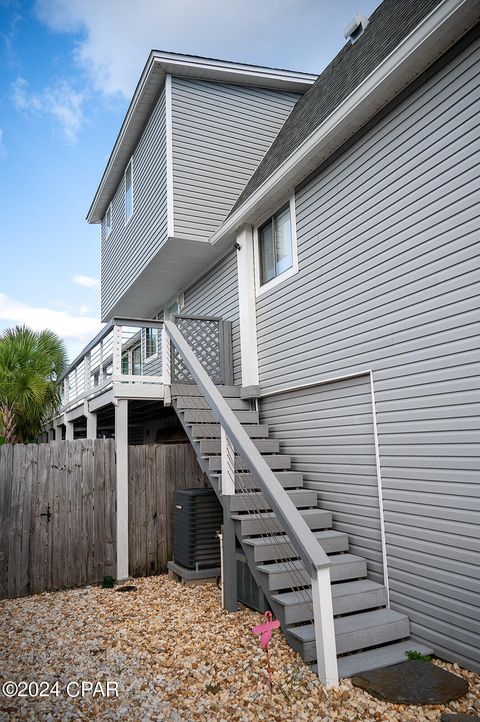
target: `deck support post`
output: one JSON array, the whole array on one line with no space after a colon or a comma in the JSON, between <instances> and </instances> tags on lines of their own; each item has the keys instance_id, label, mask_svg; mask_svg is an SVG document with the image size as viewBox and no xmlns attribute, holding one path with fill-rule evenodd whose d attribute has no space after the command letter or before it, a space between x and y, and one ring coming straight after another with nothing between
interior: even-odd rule
<instances>
[{"instance_id":1,"label":"deck support post","mask_svg":"<svg viewBox=\"0 0 480 722\"><path fill-rule=\"evenodd\" d=\"M66 441L73 441L74 439L74 422L65 420L65 425L66 429L65 438Z\"/></svg>"},{"instance_id":2,"label":"deck support post","mask_svg":"<svg viewBox=\"0 0 480 722\"><path fill-rule=\"evenodd\" d=\"M116 520L116 577L118 581L127 579L129 575L128 536L128 399L117 399L115 407L115 438L116 460L116 503L117 507Z\"/></svg>"},{"instance_id":3,"label":"deck support post","mask_svg":"<svg viewBox=\"0 0 480 722\"><path fill-rule=\"evenodd\" d=\"M230 500L235 491L235 457L233 444L221 426L221 458L222 462L221 487L223 510L223 532L222 536L223 552L222 586L223 592L223 606L229 613L238 611L237 592L236 547L235 525L231 515Z\"/></svg>"},{"instance_id":4,"label":"deck support post","mask_svg":"<svg viewBox=\"0 0 480 722\"><path fill-rule=\"evenodd\" d=\"M88 401L84 400L84 415L86 419L86 429L87 439L91 439L95 440L97 437L97 414L89 411Z\"/></svg>"},{"instance_id":5,"label":"deck support post","mask_svg":"<svg viewBox=\"0 0 480 722\"><path fill-rule=\"evenodd\" d=\"M338 686L338 670L332 599L330 573L329 566L315 570L311 578L312 599L314 620L318 675L321 681L327 686Z\"/></svg>"}]
</instances>

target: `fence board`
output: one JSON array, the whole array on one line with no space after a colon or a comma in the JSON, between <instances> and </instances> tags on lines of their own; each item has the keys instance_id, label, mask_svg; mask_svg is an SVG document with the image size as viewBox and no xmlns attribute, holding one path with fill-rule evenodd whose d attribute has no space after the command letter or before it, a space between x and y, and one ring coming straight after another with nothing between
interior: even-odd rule
<instances>
[{"instance_id":1,"label":"fence board","mask_svg":"<svg viewBox=\"0 0 480 722\"><path fill-rule=\"evenodd\" d=\"M37 445L0 446L0 599L99 582L108 574L115 576L116 506L115 500L116 474L115 441L99 440L58 441ZM204 487L207 482L198 465L193 448L188 443L129 447L129 537L130 575L139 576L162 573L173 553L173 501L175 488Z\"/></svg>"}]
</instances>

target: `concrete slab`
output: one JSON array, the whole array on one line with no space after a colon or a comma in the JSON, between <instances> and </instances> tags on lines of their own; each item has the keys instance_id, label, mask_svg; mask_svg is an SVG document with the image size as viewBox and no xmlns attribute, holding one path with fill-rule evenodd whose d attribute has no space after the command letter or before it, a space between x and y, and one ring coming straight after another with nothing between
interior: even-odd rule
<instances>
[{"instance_id":1,"label":"concrete slab","mask_svg":"<svg viewBox=\"0 0 480 722\"><path fill-rule=\"evenodd\" d=\"M366 672L352 678L352 683L368 692L376 698L398 704L438 704L445 703L463 696L468 692L468 684L463 678L446 671L430 662L420 661L407 661L399 664Z\"/></svg>"}]
</instances>

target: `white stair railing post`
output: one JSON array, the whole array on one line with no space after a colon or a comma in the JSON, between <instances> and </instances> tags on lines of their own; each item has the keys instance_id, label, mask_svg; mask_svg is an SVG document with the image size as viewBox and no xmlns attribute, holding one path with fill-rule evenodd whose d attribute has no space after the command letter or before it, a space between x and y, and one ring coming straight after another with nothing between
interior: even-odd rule
<instances>
[{"instance_id":1,"label":"white stair railing post","mask_svg":"<svg viewBox=\"0 0 480 722\"><path fill-rule=\"evenodd\" d=\"M338 686L338 671L335 634L330 575L329 566L315 570L311 578L312 599L317 659L317 672L321 681L328 686Z\"/></svg>"},{"instance_id":2,"label":"white stair railing post","mask_svg":"<svg viewBox=\"0 0 480 722\"><path fill-rule=\"evenodd\" d=\"M222 558L223 562L222 575L222 602L225 609L230 612L238 611L237 594L236 543L234 522L232 518L230 501L235 492L235 453L233 444L221 425L221 489L223 509L223 531L222 535L223 553Z\"/></svg>"},{"instance_id":3,"label":"white stair railing post","mask_svg":"<svg viewBox=\"0 0 480 722\"><path fill-rule=\"evenodd\" d=\"M103 352L104 348L104 344L103 339L100 341L99 348L99 367L98 380L98 384L101 385L103 381L104 372L103 367L103 359L104 355Z\"/></svg>"},{"instance_id":4,"label":"white stair railing post","mask_svg":"<svg viewBox=\"0 0 480 722\"><path fill-rule=\"evenodd\" d=\"M86 392L90 389L91 383L91 353L89 352L84 358L84 392Z\"/></svg>"},{"instance_id":5,"label":"white stair railing post","mask_svg":"<svg viewBox=\"0 0 480 722\"><path fill-rule=\"evenodd\" d=\"M164 390L164 405L167 406L171 405L171 342L165 329L163 326L161 339L162 345L162 374Z\"/></svg>"},{"instance_id":6,"label":"white stair railing post","mask_svg":"<svg viewBox=\"0 0 480 722\"><path fill-rule=\"evenodd\" d=\"M122 371L122 348L123 326L115 325L113 329L113 355L112 366L113 380L115 380L121 375Z\"/></svg>"}]
</instances>

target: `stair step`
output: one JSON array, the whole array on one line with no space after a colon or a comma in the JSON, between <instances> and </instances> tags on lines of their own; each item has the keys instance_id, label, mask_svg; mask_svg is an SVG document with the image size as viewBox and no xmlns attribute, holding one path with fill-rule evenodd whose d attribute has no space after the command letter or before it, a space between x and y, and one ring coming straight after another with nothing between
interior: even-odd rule
<instances>
[{"instance_id":1,"label":"stair step","mask_svg":"<svg viewBox=\"0 0 480 722\"><path fill-rule=\"evenodd\" d=\"M278 559L298 558L298 554L287 536L283 534L267 537L247 538L243 540L243 543L252 547L254 552L254 560L256 563ZM330 530L314 532L314 535L326 553L331 553L340 552L348 550L348 535L342 532Z\"/></svg>"},{"instance_id":2,"label":"stair step","mask_svg":"<svg viewBox=\"0 0 480 722\"><path fill-rule=\"evenodd\" d=\"M269 563L259 565L255 568L260 572L268 575L268 587L271 592L298 586L310 586L310 578L304 567L300 559L288 562L280 563ZM331 581L334 582L365 577L367 573L366 560L361 557L348 553L329 556Z\"/></svg>"},{"instance_id":3,"label":"stair step","mask_svg":"<svg viewBox=\"0 0 480 722\"><path fill-rule=\"evenodd\" d=\"M368 579L362 579L357 581L337 583L332 585L332 598L334 615L346 614L384 606L387 602L387 594L384 586ZM274 595L271 599L283 607L283 620L285 625L295 624L313 619L312 618L311 589L307 589L300 591L292 591Z\"/></svg>"},{"instance_id":4,"label":"stair step","mask_svg":"<svg viewBox=\"0 0 480 722\"><path fill-rule=\"evenodd\" d=\"M243 515L236 514L231 516L240 527L240 533L242 537L249 536L256 534L265 534L279 531L283 531L283 525L276 518L274 512L267 512L255 513ZM298 511L304 520L311 529L327 529L331 527L332 523L332 513L327 511L318 509L306 509ZM277 478L283 483L281 477L285 475L278 473ZM285 476L290 473L297 473L295 472L286 472Z\"/></svg>"},{"instance_id":5,"label":"stair step","mask_svg":"<svg viewBox=\"0 0 480 722\"><path fill-rule=\"evenodd\" d=\"M182 396L175 399L175 406L181 411L188 409L191 410L210 410L210 406L203 396ZM250 410L249 402L239 397L232 397L225 399L232 410Z\"/></svg>"},{"instance_id":6,"label":"stair step","mask_svg":"<svg viewBox=\"0 0 480 722\"><path fill-rule=\"evenodd\" d=\"M208 424L217 422L214 416L210 411L202 410L188 410L188 409L182 412L184 416L184 422L189 425L198 424ZM246 424L259 424L259 415L257 411L242 411L234 410L233 412L239 421Z\"/></svg>"},{"instance_id":7,"label":"stair step","mask_svg":"<svg viewBox=\"0 0 480 722\"><path fill-rule=\"evenodd\" d=\"M388 609L377 609L375 610L346 616L335 619L335 635L338 655L403 639L409 636L410 630L408 617L401 613ZM300 653L306 662L316 660L314 625L311 623L287 629L286 635L293 648Z\"/></svg>"},{"instance_id":8,"label":"stair step","mask_svg":"<svg viewBox=\"0 0 480 722\"><path fill-rule=\"evenodd\" d=\"M277 454L279 451L279 441L274 439L260 439L258 440L254 440L254 444L260 453L271 454ZM200 447L200 452L202 455L213 454L221 454L221 440L212 439L210 440L202 441Z\"/></svg>"},{"instance_id":9,"label":"stair step","mask_svg":"<svg viewBox=\"0 0 480 722\"><path fill-rule=\"evenodd\" d=\"M425 655L432 654L432 649L411 639L404 641L395 643L342 657L338 658L338 671L341 678L367 671L390 666L406 661L406 652L413 649Z\"/></svg>"},{"instance_id":10,"label":"stair step","mask_svg":"<svg viewBox=\"0 0 480 722\"><path fill-rule=\"evenodd\" d=\"M191 424L191 433L194 440L198 440L206 438L211 438L213 439L220 438L220 423L211 423L201 424ZM251 439L256 438L267 439L269 434L269 429L267 425L261 425L254 424L250 425L243 425L244 429Z\"/></svg>"},{"instance_id":11,"label":"stair step","mask_svg":"<svg viewBox=\"0 0 480 722\"><path fill-rule=\"evenodd\" d=\"M284 488L299 488L303 487L303 474L298 472L286 471L276 471L275 475ZM252 490L257 490L258 486L250 473L240 472L235 473L236 483L236 487L237 491ZM221 474L216 474L214 473L210 475L220 483L221 481Z\"/></svg>"},{"instance_id":12,"label":"stair step","mask_svg":"<svg viewBox=\"0 0 480 722\"><path fill-rule=\"evenodd\" d=\"M195 384L173 383L171 389L172 399L181 396L203 396ZM241 388L236 386L228 386L218 385L216 388L224 398L239 397L241 396Z\"/></svg>"},{"instance_id":13,"label":"stair step","mask_svg":"<svg viewBox=\"0 0 480 722\"><path fill-rule=\"evenodd\" d=\"M268 466L272 469L289 470L291 466L291 457L287 455L271 454L263 457ZM221 467L222 463L221 456L214 456L209 458L209 469L212 471L221 471ZM243 459L236 455L235 460L235 470L244 470L248 467L248 463L243 461ZM317 497L315 491L315 507L317 503Z\"/></svg>"},{"instance_id":14,"label":"stair step","mask_svg":"<svg viewBox=\"0 0 480 722\"><path fill-rule=\"evenodd\" d=\"M362 557L350 553L346 554L333 555L329 557L330 565L330 576L332 584L336 582L359 579L367 576L367 567L366 560Z\"/></svg>"},{"instance_id":15,"label":"stair step","mask_svg":"<svg viewBox=\"0 0 480 722\"><path fill-rule=\"evenodd\" d=\"M247 512L250 510L257 511L270 510L270 504L260 492L248 492L244 493L238 493L232 496L230 500L230 507L232 512ZM316 492L304 489L290 490L286 492L296 507L310 507L316 505Z\"/></svg>"}]
</instances>

